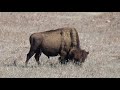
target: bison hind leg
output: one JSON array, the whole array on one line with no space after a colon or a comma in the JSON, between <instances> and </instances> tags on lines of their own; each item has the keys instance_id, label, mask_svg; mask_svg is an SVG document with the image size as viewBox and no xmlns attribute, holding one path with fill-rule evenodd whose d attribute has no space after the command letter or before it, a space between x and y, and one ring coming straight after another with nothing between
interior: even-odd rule
<instances>
[{"instance_id":1,"label":"bison hind leg","mask_svg":"<svg viewBox=\"0 0 120 90\"><path fill-rule=\"evenodd\" d=\"M29 53L27 54L27 58L25 62L25 66L27 66L29 59L36 53L37 47L35 46L31 46L30 49Z\"/></svg>"},{"instance_id":2,"label":"bison hind leg","mask_svg":"<svg viewBox=\"0 0 120 90\"><path fill-rule=\"evenodd\" d=\"M40 48L38 48L35 53L36 53L35 56L34 56L36 61L39 66L40 64L39 59L41 55L41 51Z\"/></svg>"},{"instance_id":3,"label":"bison hind leg","mask_svg":"<svg viewBox=\"0 0 120 90\"><path fill-rule=\"evenodd\" d=\"M28 62L30 58L34 55L34 51L30 51L27 55L27 60L26 58L25 66L27 67Z\"/></svg>"}]
</instances>

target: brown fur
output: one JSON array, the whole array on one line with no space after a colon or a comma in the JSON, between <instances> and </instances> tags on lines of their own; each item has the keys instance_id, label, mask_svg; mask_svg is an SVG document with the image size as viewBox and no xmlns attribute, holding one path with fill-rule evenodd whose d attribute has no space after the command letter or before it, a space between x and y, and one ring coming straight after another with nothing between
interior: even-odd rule
<instances>
[{"instance_id":1,"label":"brown fur","mask_svg":"<svg viewBox=\"0 0 120 90\"><path fill-rule=\"evenodd\" d=\"M26 66L28 62L31 57L35 54L35 58L38 64L39 64L39 58L42 52L47 56L48 56L48 58L51 56L55 56L59 55L61 56L61 60L65 61L63 60L67 57L69 56L66 56L70 54L68 54L70 50L74 47L79 48L79 39L78 34L75 28L59 28L59 29L47 31L43 32L35 33L30 36L30 45L31 45L29 53L27 55L26 64Z\"/></svg>"},{"instance_id":2,"label":"brown fur","mask_svg":"<svg viewBox=\"0 0 120 90\"><path fill-rule=\"evenodd\" d=\"M71 49L71 52L70 50L69 54L71 60L74 60L75 64L77 62L83 63L87 57L89 53L89 52L84 51L86 50L82 50L74 48L75 49Z\"/></svg>"}]
</instances>

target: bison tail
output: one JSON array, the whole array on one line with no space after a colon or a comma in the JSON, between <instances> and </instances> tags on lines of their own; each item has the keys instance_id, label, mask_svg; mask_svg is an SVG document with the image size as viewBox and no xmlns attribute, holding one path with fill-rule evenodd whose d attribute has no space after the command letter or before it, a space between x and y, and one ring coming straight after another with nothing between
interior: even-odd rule
<instances>
[{"instance_id":1,"label":"bison tail","mask_svg":"<svg viewBox=\"0 0 120 90\"><path fill-rule=\"evenodd\" d=\"M30 43L30 45L32 45L34 40L33 41L32 34L29 39Z\"/></svg>"}]
</instances>

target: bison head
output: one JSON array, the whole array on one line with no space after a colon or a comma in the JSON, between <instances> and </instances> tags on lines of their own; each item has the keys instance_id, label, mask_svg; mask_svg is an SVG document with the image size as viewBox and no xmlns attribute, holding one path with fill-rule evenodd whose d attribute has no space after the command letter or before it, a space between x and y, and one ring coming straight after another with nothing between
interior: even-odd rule
<instances>
[{"instance_id":1,"label":"bison head","mask_svg":"<svg viewBox=\"0 0 120 90\"><path fill-rule=\"evenodd\" d=\"M78 49L73 49L75 50L71 50L69 55L71 59L73 59L75 63L77 62L81 63L85 62L85 60L87 57L89 53L90 52L88 52L84 50Z\"/></svg>"},{"instance_id":2,"label":"bison head","mask_svg":"<svg viewBox=\"0 0 120 90\"><path fill-rule=\"evenodd\" d=\"M80 52L80 57L77 58L80 58L80 62L84 62L87 57L89 53L90 52L84 51L86 50L82 50L78 52Z\"/></svg>"}]
</instances>

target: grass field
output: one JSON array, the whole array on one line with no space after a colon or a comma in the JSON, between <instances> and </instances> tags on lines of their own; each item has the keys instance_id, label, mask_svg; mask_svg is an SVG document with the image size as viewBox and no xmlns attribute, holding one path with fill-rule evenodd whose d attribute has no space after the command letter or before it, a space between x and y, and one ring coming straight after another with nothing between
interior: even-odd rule
<instances>
[{"instance_id":1,"label":"grass field","mask_svg":"<svg viewBox=\"0 0 120 90\"><path fill-rule=\"evenodd\" d=\"M0 12L0 77L3 78L5 77L10 78L116 78L120 77L120 13L118 12L101 12L97 13L93 12ZM41 65L37 67L37 63L35 61L34 57L31 58L29 62L28 67L24 67L26 58L26 54L28 53L30 47L29 42L29 37L32 33L37 32L45 31L53 29L61 28L62 27L75 27L79 33L80 43L81 48L84 49L90 53L82 67L74 65L73 63L68 63L67 65L63 65L61 66L58 62L58 57L54 57L50 58L50 61L43 53L40 59ZM17 66L13 65L15 61Z\"/></svg>"}]
</instances>

